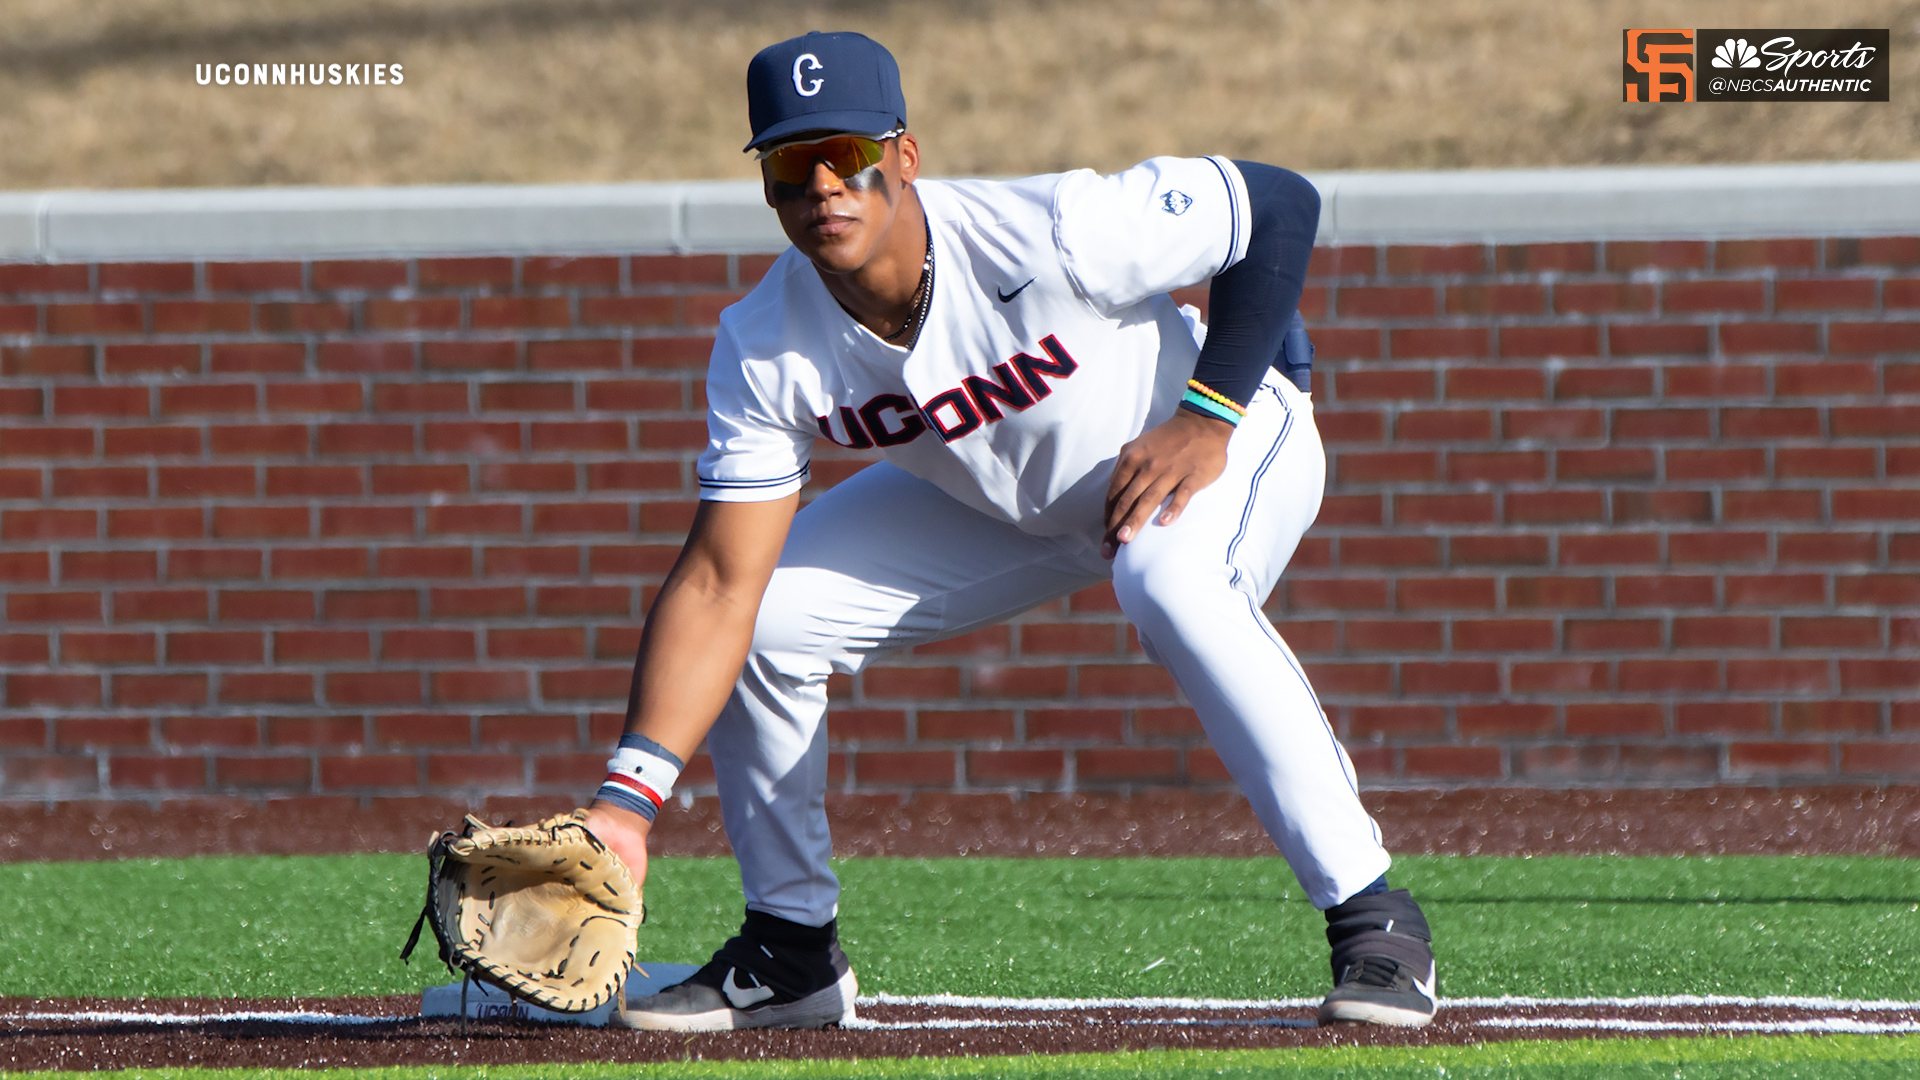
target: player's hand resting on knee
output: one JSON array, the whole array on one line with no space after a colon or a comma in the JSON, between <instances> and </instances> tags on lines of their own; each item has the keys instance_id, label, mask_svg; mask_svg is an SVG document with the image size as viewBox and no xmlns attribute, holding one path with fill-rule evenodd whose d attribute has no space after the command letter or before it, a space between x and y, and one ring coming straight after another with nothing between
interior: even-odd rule
<instances>
[{"instance_id":1,"label":"player's hand resting on knee","mask_svg":"<svg viewBox=\"0 0 1920 1080\"><path fill-rule=\"evenodd\" d=\"M624 863L637 886L644 885L647 869L647 839L652 823L641 815L600 800L595 800L589 806L586 824L589 831Z\"/></svg>"},{"instance_id":2,"label":"player's hand resting on knee","mask_svg":"<svg viewBox=\"0 0 1920 1080\"><path fill-rule=\"evenodd\" d=\"M1103 558L1115 558L1120 547L1139 534L1163 503L1167 504L1156 520L1162 525L1173 525L1193 495L1212 484L1225 471L1228 441L1234 429L1228 423L1179 408L1171 418L1124 445L1113 469L1106 504L1106 533L1102 546Z\"/></svg>"}]
</instances>

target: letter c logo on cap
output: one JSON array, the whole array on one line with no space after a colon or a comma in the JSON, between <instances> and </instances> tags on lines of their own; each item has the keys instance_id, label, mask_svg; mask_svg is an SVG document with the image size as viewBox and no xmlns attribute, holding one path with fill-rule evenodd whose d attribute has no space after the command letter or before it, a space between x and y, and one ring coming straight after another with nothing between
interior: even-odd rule
<instances>
[{"instance_id":1,"label":"letter c logo on cap","mask_svg":"<svg viewBox=\"0 0 1920 1080\"><path fill-rule=\"evenodd\" d=\"M820 78L803 80L802 71L820 71L825 69L812 53L804 53L796 58L792 71L792 80L797 93L804 97L816 96L823 86L824 80Z\"/></svg>"}]
</instances>

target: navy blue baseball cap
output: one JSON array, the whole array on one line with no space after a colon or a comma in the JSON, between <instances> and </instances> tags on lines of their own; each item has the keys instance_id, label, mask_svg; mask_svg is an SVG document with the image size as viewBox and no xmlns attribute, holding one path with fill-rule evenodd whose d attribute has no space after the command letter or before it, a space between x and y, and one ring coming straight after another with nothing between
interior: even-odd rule
<instances>
[{"instance_id":1,"label":"navy blue baseball cap","mask_svg":"<svg viewBox=\"0 0 1920 1080\"><path fill-rule=\"evenodd\" d=\"M754 136L745 149L751 150L805 131L824 131L877 135L905 126L906 110L897 61L885 47L861 34L849 32L825 33L815 31L762 49L750 62L747 78L749 113Z\"/></svg>"}]
</instances>

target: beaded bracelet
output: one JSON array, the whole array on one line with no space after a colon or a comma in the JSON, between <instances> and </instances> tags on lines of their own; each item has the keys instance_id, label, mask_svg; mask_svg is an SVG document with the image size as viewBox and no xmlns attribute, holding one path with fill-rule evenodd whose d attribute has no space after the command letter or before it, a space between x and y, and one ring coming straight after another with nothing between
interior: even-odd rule
<instances>
[{"instance_id":1,"label":"beaded bracelet","mask_svg":"<svg viewBox=\"0 0 1920 1080\"><path fill-rule=\"evenodd\" d=\"M1195 411L1223 420L1236 427L1246 409L1196 380L1189 380L1181 403Z\"/></svg>"},{"instance_id":2,"label":"beaded bracelet","mask_svg":"<svg viewBox=\"0 0 1920 1080\"><path fill-rule=\"evenodd\" d=\"M1197 394L1229 409L1243 417L1246 413L1245 407L1196 380L1189 379L1187 384L1188 392Z\"/></svg>"}]
</instances>

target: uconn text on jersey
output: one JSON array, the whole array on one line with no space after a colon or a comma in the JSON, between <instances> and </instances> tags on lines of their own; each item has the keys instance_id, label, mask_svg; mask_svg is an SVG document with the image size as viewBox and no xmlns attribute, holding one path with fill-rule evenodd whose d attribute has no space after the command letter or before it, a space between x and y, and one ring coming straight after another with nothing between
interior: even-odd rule
<instances>
[{"instance_id":1,"label":"uconn text on jersey","mask_svg":"<svg viewBox=\"0 0 1920 1080\"><path fill-rule=\"evenodd\" d=\"M910 397L895 393L879 394L857 408L845 404L837 409L845 437L836 434L829 416L815 417L823 436L840 445L854 449L895 446L910 442L930 428L948 444L1004 417L1002 406L1021 412L1052 393L1052 388L1043 376L1064 380L1079 368L1075 360L1052 334L1039 342L1047 358L1021 353L993 366L993 378L967 375L960 385L936 395L917 407Z\"/></svg>"}]
</instances>

